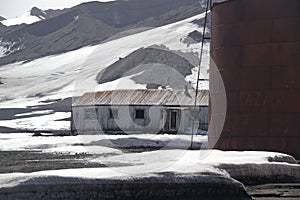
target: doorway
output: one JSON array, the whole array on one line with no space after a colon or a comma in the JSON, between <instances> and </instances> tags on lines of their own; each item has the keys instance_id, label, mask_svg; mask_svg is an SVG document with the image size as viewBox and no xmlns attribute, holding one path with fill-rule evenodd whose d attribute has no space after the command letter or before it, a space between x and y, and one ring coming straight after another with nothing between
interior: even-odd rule
<instances>
[{"instance_id":1,"label":"doorway","mask_svg":"<svg viewBox=\"0 0 300 200\"><path fill-rule=\"evenodd\" d=\"M177 116L178 112L176 111L171 111L170 114L170 130L175 131L177 130Z\"/></svg>"},{"instance_id":2,"label":"doorway","mask_svg":"<svg viewBox=\"0 0 300 200\"><path fill-rule=\"evenodd\" d=\"M164 126L163 130L168 133L177 133L179 129L181 121L181 111L180 109L172 108L168 108L167 110L166 108L166 113L165 118L163 117L165 119Z\"/></svg>"}]
</instances>

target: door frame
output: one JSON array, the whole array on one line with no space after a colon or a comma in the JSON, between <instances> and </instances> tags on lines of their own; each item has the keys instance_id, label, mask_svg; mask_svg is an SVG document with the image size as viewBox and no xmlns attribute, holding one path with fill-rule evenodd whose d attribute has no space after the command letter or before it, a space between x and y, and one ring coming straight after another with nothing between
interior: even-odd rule
<instances>
[{"instance_id":1,"label":"door frame","mask_svg":"<svg viewBox=\"0 0 300 200\"><path fill-rule=\"evenodd\" d=\"M178 123L179 111L177 110L169 110L169 117L170 115L169 120L169 124L168 124L170 132L171 131L177 131ZM175 114L175 115L172 114L176 113Z\"/></svg>"}]
</instances>

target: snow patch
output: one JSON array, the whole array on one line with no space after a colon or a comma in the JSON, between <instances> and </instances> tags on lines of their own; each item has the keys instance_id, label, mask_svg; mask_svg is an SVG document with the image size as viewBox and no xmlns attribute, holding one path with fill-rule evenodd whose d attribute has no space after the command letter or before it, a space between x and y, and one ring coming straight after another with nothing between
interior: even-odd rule
<instances>
[{"instance_id":1,"label":"snow patch","mask_svg":"<svg viewBox=\"0 0 300 200\"><path fill-rule=\"evenodd\" d=\"M5 47L1 46L0 47L0 58L6 56L6 54L4 54L8 51L7 50Z\"/></svg>"},{"instance_id":2,"label":"snow patch","mask_svg":"<svg viewBox=\"0 0 300 200\"><path fill-rule=\"evenodd\" d=\"M5 42L1 40L3 39L0 39L0 58L3 57L4 57L14 52L19 50L19 48L15 49L12 47L16 44L12 42Z\"/></svg>"},{"instance_id":3,"label":"snow patch","mask_svg":"<svg viewBox=\"0 0 300 200\"><path fill-rule=\"evenodd\" d=\"M50 114L54 112L53 110L44 110L42 111L35 111L27 113L16 114L15 117L21 117L35 115L43 115Z\"/></svg>"},{"instance_id":4,"label":"snow patch","mask_svg":"<svg viewBox=\"0 0 300 200\"><path fill-rule=\"evenodd\" d=\"M0 134L0 151L13 151L17 150L21 151L32 150L42 150L45 152L51 152L60 153L64 152L71 153L103 153L103 149L113 149L114 153L115 151L121 152L116 148L121 148L126 149L135 147L140 146L147 148L162 148L171 143L173 144L168 146L169 148L180 149L185 149L189 146L190 142L190 135L159 135L149 134L127 135L83 135L63 137L32 137L32 134L26 133L19 133L13 134ZM207 136L202 136L196 135L193 141L203 144L207 144ZM121 142L117 144L115 141L119 141Z\"/></svg>"},{"instance_id":5,"label":"snow patch","mask_svg":"<svg viewBox=\"0 0 300 200\"><path fill-rule=\"evenodd\" d=\"M0 122L0 126L18 129L27 130L69 130L70 128L70 122L68 121L57 121L68 118L72 117L70 112L55 112L57 113L50 114L37 117L32 117L19 119L7 120L1 120Z\"/></svg>"},{"instance_id":6,"label":"snow patch","mask_svg":"<svg viewBox=\"0 0 300 200\"><path fill-rule=\"evenodd\" d=\"M114 81L109 82L101 84L96 87L95 91L105 91L113 89L116 90L116 89L121 90L138 89L146 89L146 85L137 84L134 80L131 79L131 78L141 74L144 72L141 72L136 74L124 77L121 78Z\"/></svg>"},{"instance_id":7,"label":"snow patch","mask_svg":"<svg viewBox=\"0 0 300 200\"><path fill-rule=\"evenodd\" d=\"M11 26L23 24L32 24L41 20L40 18L36 16L32 16L31 13L31 11L26 11L25 13L18 17L10 19L8 19L1 21L0 22L1 23L6 26Z\"/></svg>"}]
</instances>

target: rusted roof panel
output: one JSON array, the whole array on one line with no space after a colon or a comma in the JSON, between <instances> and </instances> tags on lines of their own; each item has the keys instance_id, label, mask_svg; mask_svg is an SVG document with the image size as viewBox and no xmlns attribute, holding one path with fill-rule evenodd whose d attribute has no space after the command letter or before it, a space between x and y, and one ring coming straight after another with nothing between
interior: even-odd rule
<instances>
[{"instance_id":1,"label":"rusted roof panel","mask_svg":"<svg viewBox=\"0 0 300 200\"><path fill-rule=\"evenodd\" d=\"M191 90L186 91L182 90L117 90L113 91L107 91L91 93L87 93L80 97L73 105L74 106L100 105L155 105L178 106L193 106L194 104L195 91ZM198 92L197 105L200 106L208 106L209 100L209 90L202 90Z\"/></svg>"}]
</instances>

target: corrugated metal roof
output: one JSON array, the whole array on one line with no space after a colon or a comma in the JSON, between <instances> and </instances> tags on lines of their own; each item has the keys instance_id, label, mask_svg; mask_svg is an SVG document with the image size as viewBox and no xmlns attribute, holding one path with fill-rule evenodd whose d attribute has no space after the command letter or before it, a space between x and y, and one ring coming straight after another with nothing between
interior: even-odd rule
<instances>
[{"instance_id":1,"label":"corrugated metal roof","mask_svg":"<svg viewBox=\"0 0 300 200\"><path fill-rule=\"evenodd\" d=\"M74 106L102 105L155 105L178 106L194 106L194 101L195 91L191 90L186 91L182 90L116 90L112 91L107 91L91 93L87 93L80 97L73 105ZM200 90L198 94L197 105L203 106L207 106L209 102L209 90Z\"/></svg>"}]
</instances>

